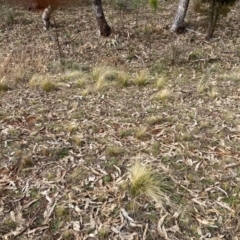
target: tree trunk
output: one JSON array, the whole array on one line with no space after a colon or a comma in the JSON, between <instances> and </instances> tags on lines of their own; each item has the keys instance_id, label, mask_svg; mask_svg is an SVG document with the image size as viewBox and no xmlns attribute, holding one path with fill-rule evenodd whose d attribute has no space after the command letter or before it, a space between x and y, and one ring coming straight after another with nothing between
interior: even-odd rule
<instances>
[{"instance_id":1,"label":"tree trunk","mask_svg":"<svg viewBox=\"0 0 240 240\"><path fill-rule=\"evenodd\" d=\"M111 29L107 23L107 21L106 21L102 7L102 3L101 0L92 0L93 7L95 16L97 21L97 25L98 25L100 31L100 35L105 36L105 37L110 35L111 33Z\"/></svg>"},{"instance_id":2,"label":"tree trunk","mask_svg":"<svg viewBox=\"0 0 240 240\"><path fill-rule=\"evenodd\" d=\"M216 0L212 0L211 6L210 21L208 30L207 34L206 39L208 39L208 40L212 38L214 30L215 30L216 24L219 16L219 12L221 7L221 3L220 2Z\"/></svg>"},{"instance_id":3,"label":"tree trunk","mask_svg":"<svg viewBox=\"0 0 240 240\"><path fill-rule=\"evenodd\" d=\"M53 10L51 6L50 4L47 8L46 7L42 15L43 26L44 30L47 30L50 26L51 25L50 21L50 17Z\"/></svg>"},{"instance_id":4,"label":"tree trunk","mask_svg":"<svg viewBox=\"0 0 240 240\"><path fill-rule=\"evenodd\" d=\"M173 23L170 30L173 32L182 33L184 29L184 21L188 7L189 3L190 0L180 0L178 7L177 13L176 15Z\"/></svg>"}]
</instances>

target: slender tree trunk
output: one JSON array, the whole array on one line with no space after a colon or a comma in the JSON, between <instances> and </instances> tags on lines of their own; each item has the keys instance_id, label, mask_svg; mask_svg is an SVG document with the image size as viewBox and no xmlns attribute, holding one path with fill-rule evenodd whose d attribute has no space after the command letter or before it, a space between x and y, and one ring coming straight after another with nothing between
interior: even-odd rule
<instances>
[{"instance_id":1,"label":"slender tree trunk","mask_svg":"<svg viewBox=\"0 0 240 240\"><path fill-rule=\"evenodd\" d=\"M173 32L182 33L184 29L184 21L188 7L189 3L190 0L180 0L178 7L178 9L173 23L170 30Z\"/></svg>"},{"instance_id":2,"label":"slender tree trunk","mask_svg":"<svg viewBox=\"0 0 240 240\"><path fill-rule=\"evenodd\" d=\"M50 17L53 10L53 9L50 4L47 8L46 7L42 15L43 26L44 30L47 30L50 26L51 25L50 21Z\"/></svg>"},{"instance_id":3,"label":"slender tree trunk","mask_svg":"<svg viewBox=\"0 0 240 240\"><path fill-rule=\"evenodd\" d=\"M217 21L219 16L219 12L221 7L221 3L220 2L216 0L212 0L211 6L210 21L208 30L207 34L206 39L211 39L213 35L213 33L215 29Z\"/></svg>"},{"instance_id":4,"label":"slender tree trunk","mask_svg":"<svg viewBox=\"0 0 240 240\"><path fill-rule=\"evenodd\" d=\"M111 29L108 24L105 18L104 13L102 8L102 4L101 0L92 0L93 7L95 16L96 18L98 27L100 31L100 34L105 37L110 35L111 33Z\"/></svg>"}]
</instances>

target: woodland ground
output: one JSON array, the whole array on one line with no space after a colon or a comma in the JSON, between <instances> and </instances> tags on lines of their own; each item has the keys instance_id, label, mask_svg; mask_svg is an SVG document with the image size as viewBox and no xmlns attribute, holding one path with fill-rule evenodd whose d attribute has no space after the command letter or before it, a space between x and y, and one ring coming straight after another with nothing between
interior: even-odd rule
<instances>
[{"instance_id":1,"label":"woodland ground","mask_svg":"<svg viewBox=\"0 0 240 240\"><path fill-rule=\"evenodd\" d=\"M240 26L239 4L219 23L213 40L206 42L205 37L208 19L190 7L187 18L188 30L182 35L176 35L169 32L178 2L160 2L159 8L155 13L146 5L138 15L136 10L124 10L122 16L118 8L108 4L104 5L107 20L113 28L113 34L107 38L98 37L91 6L85 4L80 8L61 9L55 12L56 28L43 32L39 12L30 12L20 9L1 8L0 39L0 239L170 239L174 240L207 239L221 239L236 240L240 238ZM128 170L137 161L151 168L164 180L166 197L161 206L145 195L134 197L130 194ZM60 52L62 64L58 63Z\"/></svg>"}]
</instances>

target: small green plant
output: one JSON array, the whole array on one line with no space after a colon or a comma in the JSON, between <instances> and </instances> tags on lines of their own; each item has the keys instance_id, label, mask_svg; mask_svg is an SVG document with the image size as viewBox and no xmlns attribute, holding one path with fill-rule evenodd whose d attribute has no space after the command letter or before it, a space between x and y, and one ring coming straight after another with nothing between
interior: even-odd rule
<instances>
[{"instance_id":1,"label":"small green plant","mask_svg":"<svg viewBox=\"0 0 240 240\"><path fill-rule=\"evenodd\" d=\"M149 0L149 3L153 11L156 11L158 6L158 0Z\"/></svg>"},{"instance_id":2,"label":"small green plant","mask_svg":"<svg viewBox=\"0 0 240 240\"><path fill-rule=\"evenodd\" d=\"M109 233L110 233L109 229L105 227L106 228L101 228L98 233L98 238L99 240L103 240L108 239Z\"/></svg>"},{"instance_id":3,"label":"small green plant","mask_svg":"<svg viewBox=\"0 0 240 240\"><path fill-rule=\"evenodd\" d=\"M134 131L133 129L126 129L128 130L124 130L119 133L119 136L122 138L127 137L132 135Z\"/></svg>"},{"instance_id":4,"label":"small green plant","mask_svg":"<svg viewBox=\"0 0 240 240\"><path fill-rule=\"evenodd\" d=\"M60 229L62 225L62 221L60 219L56 219L53 223L52 221L51 228L51 230L54 232L56 232Z\"/></svg>"},{"instance_id":5,"label":"small green plant","mask_svg":"<svg viewBox=\"0 0 240 240\"><path fill-rule=\"evenodd\" d=\"M36 199L40 197L39 189L35 188L32 188L30 191L30 196L32 199Z\"/></svg>"},{"instance_id":6,"label":"small green plant","mask_svg":"<svg viewBox=\"0 0 240 240\"><path fill-rule=\"evenodd\" d=\"M33 167L34 166L34 162L30 156L25 156L27 157L24 157L21 163L21 167L22 169L25 168Z\"/></svg>"},{"instance_id":7,"label":"small green plant","mask_svg":"<svg viewBox=\"0 0 240 240\"><path fill-rule=\"evenodd\" d=\"M52 180L56 178L56 172L52 171L48 171L45 175L45 178L49 180Z\"/></svg>"},{"instance_id":8,"label":"small green plant","mask_svg":"<svg viewBox=\"0 0 240 240\"><path fill-rule=\"evenodd\" d=\"M65 148L52 148L50 151L50 156L54 157L56 159L60 159L65 157L68 156L69 152L69 149Z\"/></svg>"},{"instance_id":9,"label":"small green plant","mask_svg":"<svg viewBox=\"0 0 240 240\"><path fill-rule=\"evenodd\" d=\"M155 142L154 144L153 142L152 149L152 153L154 157L156 157L160 154L161 150L160 152L161 148L161 144L159 142Z\"/></svg>"},{"instance_id":10,"label":"small green plant","mask_svg":"<svg viewBox=\"0 0 240 240\"><path fill-rule=\"evenodd\" d=\"M168 55L165 57L167 57L166 61L167 59L167 63L168 61L170 65L174 65L178 63L180 61L180 57L182 53L181 49L183 49L179 46L175 46L177 45L173 44L169 47L168 51Z\"/></svg>"},{"instance_id":11,"label":"small green plant","mask_svg":"<svg viewBox=\"0 0 240 240\"><path fill-rule=\"evenodd\" d=\"M67 208L65 206L59 205L61 206L57 206L55 210L56 217L59 219L66 219L64 218L68 217L69 212Z\"/></svg>"},{"instance_id":12,"label":"small green plant","mask_svg":"<svg viewBox=\"0 0 240 240\"><path fill-rule=\"evenodd\" d=\"M124 152L123 148L122 148L118 146L114 145L115 146L108 146L106 149L107 154L112 157L115 157L122 154Z\"/></svg>"},{"instance_id":13,"label":"small green plant","mask_svg":"<svg viewBox=\"0 0 240 240\"><path fill-rule=\"evenodd\" d=\"M3 14L4 20L7 26L12 26L14 22L14 16L15 18L13 10L9 8L8 8L1 14Z\"/></svg>"},{"instance_id":14,"label":"small green plant","mask_svg":"<svg viewBox=\"0 0 240 240\"><path fill-rule=\"evenodd\" d=\"M3 230L6 229L9 231L13 230L11 231L13 231L18 227L18 223L9 218L5 218L7 219L3 219L1 222L1 225L0 234L2 234Z\"/></svg>"},{"instance_id":15,"label":"small green plant","mask_svg":"<svg viewBox=\"0 0 240 240\"><path fill-rule=\"evenodd\" d=\"M67 179L69 180L67 181L74 182L72 181L76 182L80 181L80 180L85 178L87 175L87 174L84 168L80 167L78 167L74 169L71 174L69 174Z\"/></svg>"}]
</instances>

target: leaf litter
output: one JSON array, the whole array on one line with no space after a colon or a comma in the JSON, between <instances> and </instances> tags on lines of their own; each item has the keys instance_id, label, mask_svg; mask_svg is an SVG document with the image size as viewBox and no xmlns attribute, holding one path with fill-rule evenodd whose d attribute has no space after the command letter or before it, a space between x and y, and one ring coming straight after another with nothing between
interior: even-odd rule
<instances>
[{"instance_id":1,"label":"leaf litter","mask_svg":"<svg viewBox=\"0 0 240 240\"><path fill-rule=\"evenodd\" d=\"M166 28L170 21L176 5L172 3L163 3L162 10L158 15L162 23L155 26L149 23L152 17L149 8L136 23L136 13L126 13L126 22L123 30L120 19L112 17L117 15L117 10L108 5L106 13L115 25L113 35L106 39L93 37L94 24L86 22L91 18L91 9L85 5L80 13L75 9L60 10L56 15L59 25L60 40L65 59L64 72L57 66L58 51L51 37L53 32L42 33L38 13L28 16L23 12L15 17L21 21L11 28L1 22L2 33L0 47L0 56L2 60L1 73L5 84L9 84L6 90L0 92L0 152L1 156L0 179L0 237L4 239L234 239L240 238L239 207L240 156L239 111L239 51L237 43L239 39L239 29L233 24L221 20L216 35L221 36L221 41L206 42L202 36L191 32L176 36L170 34ZM144 166L150 166L168 183L164 190L166 197L161 205L143 195L136 197L131 196L128 186L128 171L137 160ZM126 72L130 75L129 83L125 87L114 84L93 91L95 82L92 76L95 67L103 64ZM35 74L46 75L49 82L57 85L56 89L48 91L38 86L30 86L28 80ZM142 85L133 82L141 69L148 69L149 74ZM171 97L156 97L159 91L157 82L160 77L165 78L160 90L171 91ZM232 13L228 16L234 24L240 18ZM35 18L28 23L29 33L25 28L24 18ZM204 31L202 23L196 21L199 33ZM64 28L65 22L69 22L69 29ZM76 24L82 29L81 33L76 30ZM21 44L28 38L29 45ZM226 31L231 31L232 35L226 36ZM26 69L26 74L20 74L22 69ZM217 94L212 94L212 89L217 89ZM140 138L137 132L143 128ZM189 18L193 14L190 9ZM81 84L77 84L80 76Z\"/></svg>"}]
</instances>

